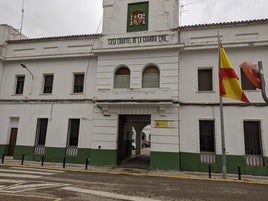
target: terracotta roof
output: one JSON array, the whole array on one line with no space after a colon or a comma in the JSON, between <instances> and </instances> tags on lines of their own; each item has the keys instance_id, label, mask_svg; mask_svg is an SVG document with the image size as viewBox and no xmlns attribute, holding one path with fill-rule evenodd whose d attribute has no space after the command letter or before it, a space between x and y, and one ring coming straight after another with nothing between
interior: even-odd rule
<instances>
[{"instance_id":1,"label":"terracotta roof","mask_svg":"<svg viewBox=\"0 0 268 201\"><path fill-rule=\"evenodd\" d=\"M101 36L101 34L84 34L82 35L77 35L61 36L48 37L36 38L31 38L15 40L10 40L6 42L10 43L16 43L31 42L35 42L52 41L67 40L84 39L97 38Z\"/></svg>"},{"instance_id":2,"label":"terracotta roof","mask_svg":"<svg viewBox=\"0 0 268 201\"><path fill-rule=\"evenodd\" d=\"M243 25L256 24L268 23L268 18L264 18L266 19L259 19L249 20L241 21L223 22L217 23L203 24L187 25L178 27L179 30L196 29L214 28L229 26Z\"/></svg>"}]
</instances>

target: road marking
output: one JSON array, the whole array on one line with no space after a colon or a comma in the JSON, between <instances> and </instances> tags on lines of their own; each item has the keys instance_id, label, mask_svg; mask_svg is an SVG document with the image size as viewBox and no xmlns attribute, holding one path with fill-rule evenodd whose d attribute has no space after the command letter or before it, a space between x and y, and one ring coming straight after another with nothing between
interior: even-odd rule
<instances>
[{"instance_id":1,"label":"road marking","mask_svg":"<svg viewBox=\"0 0 268 201\"><path fill-rule=\"evenodd\" d=\"M14 179L16 180L8 179L0 179L0 182L5 183L17 183L23 181L25 180L20 180Z\"/></svg>"},{"instance_id":2,"label":"road marking","mask_svg":"<svg viewBox=\"0 0 268 201\"><path fill-rule=\"evenodd\" d=\"M48 172L44 172L30 171L31 170L27 171L25 170L21 170L15 169L17 170L13 169L0 169L0 172L4 172L15 173L24 173L28 174L43 175L52 175L56 173Z\"/></svg>"},{"instance_id":3,"label":"road marking","mask_svg":"<svg viewBox=\"0 0 268 201\"><path fill-rule=\"evenodd\" d=\"M26 181L29 179L37 179L45 176L52 175L58 173L64 172L65 171L58 172L60 171L54 172L56 171L44 171L37 169L39 170L34 171L30 169L24 170L19 168L13 169L0 169L0 192L9 193L18 193L27 191L31 191L40 189L49 188L56 188L56 187L60 188L64 187L69 184L61 183L50 182L40 181L34 181L36 180L30 181ZM25 179L23 180L20 179Z\"/></svg>"},{"instance_id":4,"label":"road marking","mask_svg":"<svg viewBox=\"0 0 268 201\"><path fill-rule=\"evenodd\" d=\"M159 201L161 200L157 200L148 198L139 197L135 196L129 196L121 194L113 193L109 192L99 191L87 189L84 189L72 187L66 187L60 188L67 191L71 191L81 193L91 194L99 196L113 198L125 200L134 201Z\"/></svg>"},{"instance_id":5,"label":"road marking","mask_svg":"<svg viewBox=\"0 0 268 201\"><path fill-rule=\"evenodd\" d=\"M10 167L10 169L17 169L26 170L30 170L44 172L59 173L63 173L66 171L56 170L51 170L43 169L35 168L31 168L17 167Z\"/></svg>"},{"instance_id":6,"label":"road marking","mask_svg":"<svg viewBox=\"0 0 268 201\"><path fill-rule=\"evenodd\" d=\"M59 183L51 182L36 181L32 181L20 180L15 183L11 180L12 182L5 181L7 182L5 183L9 183L9 184L5 185L0 185L0 192L9 193L19 193L27 191L31 191L41 189L49 188L64 187L68 185L68 184ZM10 185L10 184L11 183L13 184Z\"/></svg>"},{"instance_id":7,"label":"road marking","mask_svg":"<svg viewBox=\"0 0 268 201\"><path fill-rule=\"evenodd\" d=\"M34 195L26 195L18 194L20 195L16 194L4 193L0 193L0 195L7 196L19 197L28 198L38 198L51 200L55 201L59 201L63 200L61 198L51 197L40 196Z\"/></svg>"},{"instance_id":8,"label":"road marking","mask_svg":"<svg viewBox=\"0 0 268 201\"><path fill-rule=\"evenodd\" d=\"M14 174L4 173L0 173L0 177L8 177L23 178L30 178L28 179L32 178L31 179L37 178L41 178L43 176L38 175L34 175L20 174Z\"/></svg>"}]
</instances>

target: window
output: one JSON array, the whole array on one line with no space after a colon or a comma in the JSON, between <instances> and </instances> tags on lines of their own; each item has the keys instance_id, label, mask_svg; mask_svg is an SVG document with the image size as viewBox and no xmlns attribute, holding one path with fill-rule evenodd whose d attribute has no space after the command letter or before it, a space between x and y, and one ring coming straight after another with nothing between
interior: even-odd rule
<instances>
[{"instance_id":1,"label":"window","mask_svg":"<svg viewBox=\"0 0 268 201\"><path fill-rule=\"evenodd\" d=\"M76 93L81 93L83 92L84 84L84 74L74 74L74 85L73 92Z\"/></svg>"},{"instance_id":2,"label":"window","mask_svg":"<svg viewBox=\"0 0 268 201\"><path fill-rule=\"evenodd\" d=\"M198 69L198 91L210 91L214 90L212 88L212 69Z\"/></svg>"},{"instance_id":3,"label":"window","mask_svg":"<svg viewBox=\"0 0 268 201\"><path fill-rule=\"evenodd\" d=\"M245 147L245 151L246 155L262 155L261 146L261 140L260 126L260 122L258 121L244 121L244 135Z\"/></svg>"},{"instance_id":4,"label":"window","mask_svg":"<svg viewBox=\"0 0 268 201\"><path fill-rule=\"evenodd\" d=\"M242 69L240 69L241 75L241 85L243 90L256 90L256 88L248 79Z\"/></svg>"},{"instance_id":5,"label":"window","mask_svg":"<svg viewBox=\"0 0 268 201\"><path fill-rule=\"evenodd\" d=\"M147 67L143 72L142 83L142 88L159 88L160 84L159 85L160 81L160 74L159 69L153 66L149 66L151 67Z\"/></svg>"},{"instance_id":6,"label":"window","mask_svg":"<svg viewBox=\"0 0 268 201\"><path fill-rule=\"evenodd\" d=\"M44 75L44 86L43 93L49 94L52 93L53 83L54 76L52 75Z\"/></svg>"},{"instance_id":7,"label":"window","mask_svg":"<svg viewBox=\"0 0 268 201\"><path fill-rule=\"evenodd\" d=\"M130 86L130 72L128 68L124 67L119 69L118 69L115 74L114 88L129 88Z\"/></svg>"},{"instance_id":8,"label":"window","mask_svg":"<svg viewBox=\"0 0 268 201\"><path fill-rule=\"evenodd\" d=\"M76 146L78 145L79 129L80 123L80 119L69 119L68 131L67 146Z\"/></svg>"},{"instance_id":9,"label":"window","mask_svg":"<svg viewBox=\"0 0 268 201\"><path fill-rule=\"evenodd\" d=\"M39 146L40 145L44 146L45 145L46 137L47 130L48 120L47 118L38 118L37 122L36 133L35 146Z\"/></svg>"},{"instance_id":10,"label":"window","mask_svg":"<svg viewBox=\"0 0 268 201\"><path fill-rule=\"evenodd\" d=\"M214 121L212 120L200 120L199 122L199 126L200 144L200 151L203 152L215 152L215 137L214 128Z\"/></svg>"},{"instance_id":11,"label":"window","mask_svg":"<svg viewBox=\"0 0 268 201\"><path fill-rule=\"evenodd\" d=\"M25 78L24 74L23 76L17 76L16 90L15 93L18 94L23 94L24 84Z\"/></svg>"}]
</instances>

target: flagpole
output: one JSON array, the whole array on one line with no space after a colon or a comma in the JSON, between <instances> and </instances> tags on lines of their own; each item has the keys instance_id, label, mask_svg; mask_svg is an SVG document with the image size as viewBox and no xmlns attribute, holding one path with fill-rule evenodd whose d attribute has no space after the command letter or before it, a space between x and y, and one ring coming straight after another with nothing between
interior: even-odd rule
<instances>
[{"instance_id":1,"label":"flagpole","mask_svg":"<svg viewBox=\"0 0 268 201\"><path fill-rule=\"evenodd\" d=\"M220 94L220 117L221 131L221 135L222 153L222 175L223 179L226 179L226 174L227 170L226 165L226 156L225 141L224 124L223 104L222 96ZM218 62L219 78L220 76L221 63L220 50L220 42L221 44L219 32L218 30Z\"/></svg>"}]
</instances>

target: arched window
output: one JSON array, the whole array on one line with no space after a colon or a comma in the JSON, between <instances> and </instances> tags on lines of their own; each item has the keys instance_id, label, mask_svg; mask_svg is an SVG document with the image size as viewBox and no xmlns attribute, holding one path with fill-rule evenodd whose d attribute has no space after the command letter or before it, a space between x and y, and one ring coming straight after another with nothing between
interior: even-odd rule
<instances>
[{"instance_id":1,"label":"arched window","mask_svg":"<svg viewBox=\"0 0 268 201\"><path fill-rule=\"evenodd\" d=\"M153 66L149 66L151 67L147 67L143 72L142 84L142 88L159 88L160 84L159 85L160 79L160 73L158 68Z\"/></svg>"},{"instance_id":2,"label":"arched window","mask_svg":"<svg viewBox=\"0 0 268 201\"><path fill-rule=\"evenodd\" d=\"M114 84L114 88L130 88L130 72L128 68L124 67L123 67L119 69L118 69L115 74Z\"/></svg>"}]
</instances>

